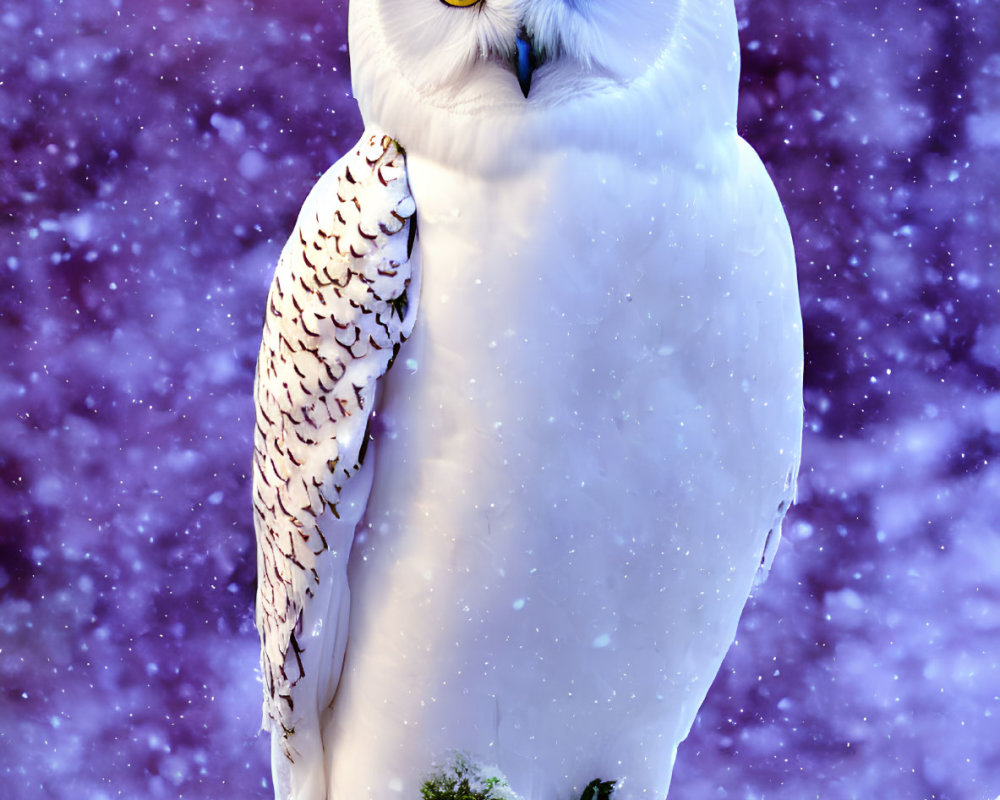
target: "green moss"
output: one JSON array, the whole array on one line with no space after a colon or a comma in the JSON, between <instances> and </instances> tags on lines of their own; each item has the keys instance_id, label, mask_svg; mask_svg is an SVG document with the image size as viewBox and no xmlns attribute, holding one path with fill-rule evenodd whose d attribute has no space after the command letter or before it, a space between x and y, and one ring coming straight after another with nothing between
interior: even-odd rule
<instances>
[{"instance_id":1,"label":"green moss","mask_svg":"<svg viewBox=\"0 0 1000 800\"><path fill-rule=\"evenodd\" d=\"M474 789L470 783L469 779L464 777L459 779L439 775L435 776L424 783L421 789L422 800L492 800L492 795L489 789L483 790Z\"/></svg>"},{"instance_id":2,"label":"green moss","mask_svg":"<svg viewBox=\"0 0 1000 800\"><path fill-rule=\"evenodd\" d=\"M515 796L504 778L493 770L484 769L476 765L466 756L458 754L449 768L430 777L421 787L421 797L425 800L509 800Z\"/></svg>"},{"instance_id":3,"label":"green moss","mask_svg":"<svg viewBox=\"0 0 1000 800\"><path fill-rule=\"evenodd\" d=\"M434 774L424 782L421 788L421 800L520 800L501 773L494 767L482 766L477 764L464 754L456 754L448 767ZM580 800L609 800L614 790L616 782L598 779L593 779L582 793Z\"/></svg>"}]
</instances>

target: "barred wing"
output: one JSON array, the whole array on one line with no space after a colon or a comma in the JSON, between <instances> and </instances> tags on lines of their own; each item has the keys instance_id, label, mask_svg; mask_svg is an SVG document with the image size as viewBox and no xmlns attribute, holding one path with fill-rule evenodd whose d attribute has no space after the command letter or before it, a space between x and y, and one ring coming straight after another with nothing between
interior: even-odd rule
<instances>
[{"instance_id":1,"label":"barred wing","mask_svg":"<svg viewBox=\"0 0 1000 800\"><path fill-rule=\"evenodd\" d=\"M372 473L365 465L366 433L379 378L387 371L414 324L417 288L409 257L415 209L406 178L403 152L389 137L366 131L356 148L327 171L306 198L294 232L282 252L269 293L255 383L256 428L254 441L253 498L258 570L256 621L261 641L261 666L264 684L263 727L273 732L276 785L280 774L290 797L301 792L302 781L286 773L322 766L319 720L335 692L346 644L349 601L345 568L355 530L366 506Z\"/></svg>"}]
</instances>

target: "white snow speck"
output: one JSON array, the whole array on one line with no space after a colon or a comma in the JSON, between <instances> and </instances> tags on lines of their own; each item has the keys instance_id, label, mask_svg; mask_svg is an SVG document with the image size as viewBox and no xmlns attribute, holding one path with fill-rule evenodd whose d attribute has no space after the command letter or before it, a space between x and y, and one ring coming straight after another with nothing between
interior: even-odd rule
<instances>
[{"instance_id":1,"label":"white snow speck","mask_svg":"<svg viewBox=\"0 0 1000 800\"><path fill-rule=\"evenodd\" d=\"M248 180L254 180L264 175L267 170L267 162L264 156L259 152L255 150L247 150L240 158L238 162L237 168L240 174Z\"/></svg>"}]
</instances>

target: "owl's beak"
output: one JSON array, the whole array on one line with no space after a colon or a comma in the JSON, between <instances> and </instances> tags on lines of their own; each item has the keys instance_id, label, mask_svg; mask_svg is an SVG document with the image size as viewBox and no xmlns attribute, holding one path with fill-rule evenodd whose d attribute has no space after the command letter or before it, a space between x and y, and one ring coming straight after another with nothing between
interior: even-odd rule
<instances>
[{"instance_id":1,"label":"owl's beak","mask_svg":"<svg viewBox=\"0 0 1000 800\"><path fill-rule=\"evenodd\" d=\"M522 28L516 39L515 70L520 87L525 98L527 98L529 93L533 68L533 59L531 42L525 28Z\"/></svg>"}]
</instances>

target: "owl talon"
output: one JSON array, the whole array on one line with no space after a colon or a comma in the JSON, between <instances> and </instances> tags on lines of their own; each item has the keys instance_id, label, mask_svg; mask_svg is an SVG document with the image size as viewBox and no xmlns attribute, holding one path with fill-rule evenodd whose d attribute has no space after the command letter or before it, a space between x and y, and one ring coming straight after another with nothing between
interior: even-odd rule
<instances>
[{"instance_id":1,"label":"owl talon","mask_svg":"<svg viewBox=\"0 0 1000 800\"><path fill-rule=\"evenodd\" d=\"M611 797L616 785L616 781L605 781L594 778L584 790L581 796L580 800L607 800Z\"/></svg>"}]
</instances>

